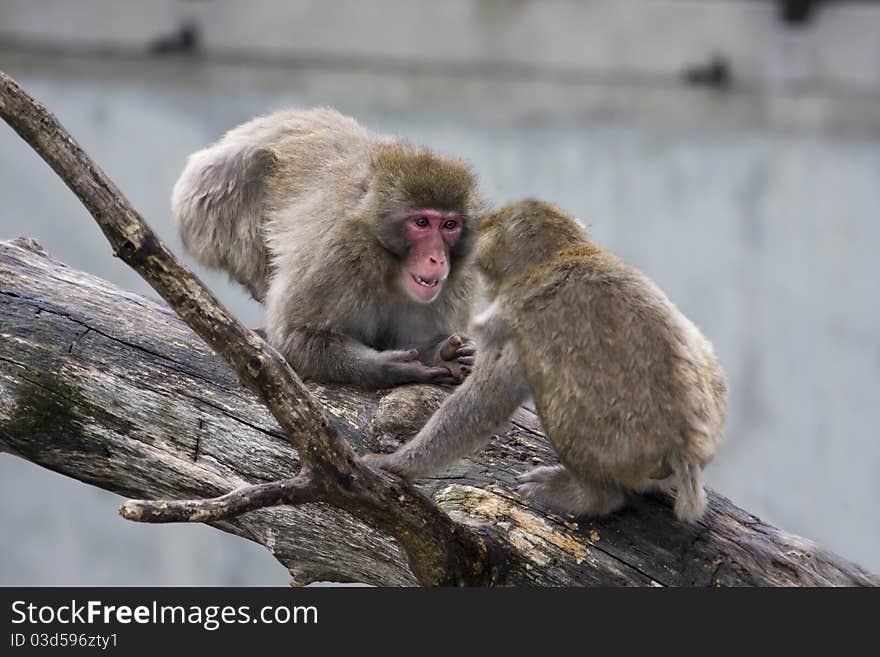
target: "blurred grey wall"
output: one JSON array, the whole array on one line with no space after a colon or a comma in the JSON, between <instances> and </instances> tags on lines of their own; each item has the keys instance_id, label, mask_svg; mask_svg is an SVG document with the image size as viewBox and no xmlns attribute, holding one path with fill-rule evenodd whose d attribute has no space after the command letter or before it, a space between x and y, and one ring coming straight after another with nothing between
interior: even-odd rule
<instances>
[{"instance_id":1,"label":"blurred grey wall","mask_svg":"<svg viewBox=\"0 0 880 657\"><path fill-rule=\"evenodd\" d=\"M169 222L169 193L187 155L253 115L288 106L333 105L368 125L464 158L478 170L485 193L495 206L530 194L552 200L578 216L601 242L653 277L714 343L732 384L725 447L709 470L708 481L738 504L787 530L809 537L875 570L880 570L880 449L874 415L880 381L878 281L880 272L880 7L875 3L827 4L805 26L785 26L769 2L692 1L548 2L481 0L447 2L259 2L244 4L223 2L79 3L0 0L0 66L46 103L177 252L183 253ZM286 584L286 573L264 550L203 526L136 526L116 516L117 497L0 454L0 584ZM10 129L0 125L0 240L30 234L66 263L152 296L140 279L113 258L99 230L67 189ZM260 308L218 273L198 272L249 325L260 325ZM733 75L725 89L686 85L683 72L722 55ZM151 47L189 22L198 27L198 53L151 56Z\"/></svg>"}]
</instances>

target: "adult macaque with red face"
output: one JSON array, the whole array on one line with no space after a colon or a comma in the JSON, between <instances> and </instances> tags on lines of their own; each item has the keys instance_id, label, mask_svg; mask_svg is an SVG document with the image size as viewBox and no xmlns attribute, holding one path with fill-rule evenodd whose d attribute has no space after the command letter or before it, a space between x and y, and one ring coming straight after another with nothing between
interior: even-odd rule
<instances>
[{"instance_id":1,"label":"adult macaque with red face","mask_svg":"<svg viewBox=\"0 0 880 657\"><path fill-rule=\"evenodd\" d=\"M233 130L214 145L191 155L172 195L172 211L185 247L201 264L224 269L266 306L266 336L303 378L382 388L409 382L458 383L472 370L474 345L463 336L470 317L475 281L471 260L481 203L472 174L463 163L367 130L333 110L285 111L253 120Z\"/></svg>"}]
</instances>

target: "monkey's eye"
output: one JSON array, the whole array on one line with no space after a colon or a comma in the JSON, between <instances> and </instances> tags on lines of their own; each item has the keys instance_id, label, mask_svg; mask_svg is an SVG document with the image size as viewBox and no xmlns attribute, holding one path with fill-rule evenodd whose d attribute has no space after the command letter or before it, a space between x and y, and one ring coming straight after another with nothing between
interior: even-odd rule
<instances>
[{"instance_id":1,"label":"monkey's eye","mask_svg":"<svg viewBox=\"0 0 880 657\"><path fill-rule=\"evenodd\" d=\"M459 224L454 220L447 220L443 225L444 228L448 230L452 230L456 228Z\"/></svg>"},{"instance_id":2,"label":"monkey's eye","mask_svg":"<svg viewBox=\"0 0 880 657\"><path fill-rule=\"evenodd\" d=\"M415 224L420 227L427 227L429 226L429 222L427 218L425 217L417 217L414 221Z\"/></svg>"}]
</instances>

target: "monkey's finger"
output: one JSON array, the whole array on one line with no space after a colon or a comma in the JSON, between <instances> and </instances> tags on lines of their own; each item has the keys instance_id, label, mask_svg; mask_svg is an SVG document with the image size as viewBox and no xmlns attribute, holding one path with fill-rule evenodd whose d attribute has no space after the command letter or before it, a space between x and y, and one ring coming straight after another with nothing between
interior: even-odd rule
<instances>
[{"instance_id":1,"label":"monkey's finger","mask_svg":"<svg viewBox=\"0 0 880 657\"><path fill-rule=\"evenodd\" d=\"M474 365L475 360L473 356L461 356L456 360L460 366L467 366L469 367Z\"/></svg>"},{"instance_id":2,"label":"monkey's finger","mask_svg":"<svg viewBox=\"0 0 880 657\"><path fill-rule=\"evenodd\" d=\"M462 345L463 341L461 337L457 335L451 335L447 342L447 345L453 347L458 347Z\"/></svg>"},{"instance_id":3,"label":"monkey's finger","mask_svg":"<svg viewBox=\"0 0 880 657\"><path fill-rule=\"evenodd\" d=\"M476 347L472 344L468 344L470 345L465 345L459 348L456 352L456 356L473 356L476 352Z\"/></svg>"},{"instance_id":4,"label":"monkey's finger","mask_svg":"<svg viewBox=\"0 0 880 657\"><path fill-rule=\"evenodd\" d=\"M438 384L456 385L461 382L461 379L455 375L452 371L444 367L439 367L435 368L425 368L428 374L426 380L428 382Z\"/></svg>"},{"instance_id":5,"label":"monkey's finger","mask_svg":"<svg viewBox=\"0 0 880 657\"><path fill-rule=\"evenodd\" d=\"M450 370L445 367L425 367L424 371L426 378L433 380L439 377L450 376L451 374Z\"/></svg>"},{"instance_id":6,"label":"monkey's finger","mask_svg":"<svg viewBox=\"0 0 880 657\"><path fill-rule=\"evenodd\" d=\"M440 359L444 360L448 360L452 358L460 347L463 345L463 341L459 336L454 334L446 339L443 343L439 352Z\"/></svg>"}]
</instances>

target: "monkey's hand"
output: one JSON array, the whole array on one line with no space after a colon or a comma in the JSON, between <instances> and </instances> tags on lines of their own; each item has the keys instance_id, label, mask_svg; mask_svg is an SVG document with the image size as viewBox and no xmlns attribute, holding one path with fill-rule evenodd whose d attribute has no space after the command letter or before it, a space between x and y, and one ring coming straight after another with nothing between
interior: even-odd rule
<instances>
[{"instance_id":1,"label":"monkey's hand","mask_svg":"<svg viewBox=\"0 0 880 657\"><path fill-rule=\"evenodd\" d=\"M419 352L415 349L408 350L393 350L378 352L385 379L389 385L398 385L408 383L450 384L455 384L460 382L446 366L427 366L419 360Z\"/></svg>"},{"instance_id":2,"label":"monkey's hand","mask_svg":"<svg viewBox=\"0 0 880 657\"><path fill-rule=\"evenodd\" d=\"M476 350L476 343L468 337L457 334L453 334L439 348L437 365L445 367L454 378L456 383L461 383L472 372Z\"/></svg>"},{"instance_id":3,"label":"monkey's hand","mask_svg":"<svg viewBox=\"0 0 880 657\"><path fill-rule=\"evenodd\" d=\"M361 456L361 460L370 466L376 469L380 469L406 477L406 473L395 457L395 453L386 454L372 453L368 453Z\"/></svg>"}]
</instances>

